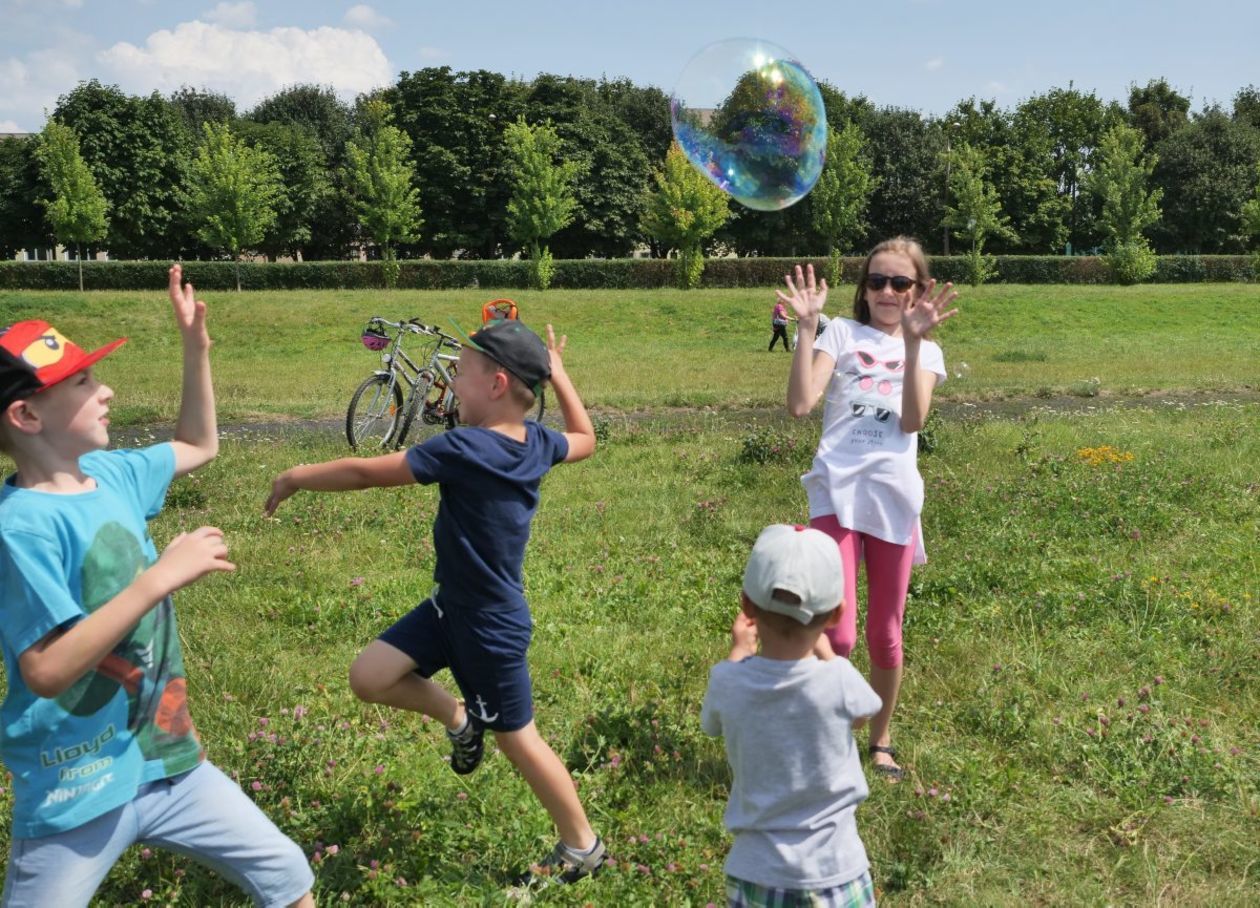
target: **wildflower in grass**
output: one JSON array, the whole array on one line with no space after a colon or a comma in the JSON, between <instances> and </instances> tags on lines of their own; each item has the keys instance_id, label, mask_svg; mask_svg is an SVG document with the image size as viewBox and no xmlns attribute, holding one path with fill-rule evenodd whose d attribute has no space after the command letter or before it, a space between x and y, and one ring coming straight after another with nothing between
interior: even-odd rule
<instances>
[{"instance_id":1,"label":"wildflower in grass","mask_svg":"<svg viewBox=\"0 0 1260 908\"><path fill-rule=\"evenodd\" d=\"M359 587L363 585L366 579L362 576L356 576L350 580L350 587Z\"/></svg>"},{"instance_id":2,"label":"wildflower in grass","mask_svg":"<svg viewBox=\"0 0 1260 908\"><path fill-rule=\"evenodd\" d=\"M153 896L153 890L146 888L140 894L141 900L146 901L150 900Z\"/></svg>"}]
</instances>

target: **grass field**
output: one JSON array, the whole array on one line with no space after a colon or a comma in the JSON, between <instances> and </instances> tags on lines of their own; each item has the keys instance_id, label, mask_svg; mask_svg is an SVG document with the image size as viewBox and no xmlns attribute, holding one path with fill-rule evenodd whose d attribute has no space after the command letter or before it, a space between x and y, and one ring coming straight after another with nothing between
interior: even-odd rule
<instances>
[{"instance_id":1,"label":"grass field","mask_svg":"<svg viewBox=\"0 0 1260 908\"><path fill-rule=\"evenodd\" d=\"M1260 863L1260 501L1259 301L1253 286L1137 288L997 287L965 292L962 315L940 336L952 375L921 466L929 493L923 520L930 562L914 573L906 627L907 675L894 732L910 777L902 785L875 784L858 817L883 904L1254 904ZM554 839L544 814L499 754L468 779L449 772L438 726L354 701L344 677L353 654L428 592L436 489L295 497L270 521L259 515L272 475L291 464L345 454L337 427L284 429L282 418L334 420L373 359L356 341L361 322L373 312L469 323L485 294L462 294L344 294L212 296L215 366L224 422L260 421L228 432L218 461L175 485L152 531L159 544L183 529L211 522L226 530L239 571L200 582L177 595L195 717L213 760L232 772L313 859L321 904L502 905L507 874L547 850ZM526 319L553 321L572 335L571 374L596 411L601 447L589 462L558 468L547 480L525 567L536 627L531 652L539 726L569 766L617 865L594 882L537 899L552 905L703 905L723 902L721 866L728 843L720 823L729 777L720 744L700 734L697 715L710 664L724 657L746 552L762 525L805 518L799 478L817 443L818 422L748 411L781 404L788 357L765 352L769 292L518 295ZM0 322L40 313L86 347L125 332L133 341L100 367L135 435L174 415L178 346L160 295L0 294ZM239 894L192 863L132 849L101 890L101 904L239 905ZM1000 401L994 413L968 403Z\"/></svg>"}]
</instances>

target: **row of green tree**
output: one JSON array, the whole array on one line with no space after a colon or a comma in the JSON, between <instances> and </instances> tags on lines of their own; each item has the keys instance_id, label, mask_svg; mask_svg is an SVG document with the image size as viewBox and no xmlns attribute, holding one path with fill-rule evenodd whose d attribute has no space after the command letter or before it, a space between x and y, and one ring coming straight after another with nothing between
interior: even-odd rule
<instances>
[{"instance_id":1,"label":"row of green tree","mask_svg":"<svg viewBox=\"0 0 1260 908\"><path fill-rule=\"evenodd\" d=\"M1192 114L1190 100L1160 79L1131 90L1127 107L1068 86L1031 97L1010 110L970 98L940 118L869 103L821 84L832 132L825 174L814 192L792 208L770 213L745 210L690 184L686 164L667 161L671 138L666 95L628 82L543 76L524 82L486 71L455 72L446 67L401 74L396 84L346 106L328 88L296 85L242 113L223 95L185 88L169 96L134 97L94 81L81 84L59 101L39 142L0 141L0 251L39 247L64 237L117 258L214 257L246 250L273 257L344 258L366 243L379 256L496 257L524 250L531 258L619 256L645 244L656 256L677 250L684 274L695 270L702 249L777 256L857 251L879 237L905 233L923 238L930 251L972 253L980 274L985 253L1042 253L1105 248L1117 258L1164 252L1219 253L1250 249L1260 231L1260 89L1241 89L1229 110L1214 105Z\"/></svg>"}]
</instances>

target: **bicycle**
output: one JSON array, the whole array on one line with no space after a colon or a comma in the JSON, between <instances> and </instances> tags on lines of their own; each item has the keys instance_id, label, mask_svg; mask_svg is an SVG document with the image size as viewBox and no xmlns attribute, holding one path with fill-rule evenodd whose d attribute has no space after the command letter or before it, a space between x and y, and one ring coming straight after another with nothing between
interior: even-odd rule
<instances>
[{"instance_id":1,"label":"bicycle","mask_svg":"<svg viewBox=\"0 0 1260 908\"><path fill-rule=\"evenodd\" d=\"M393 323L381 317L372 317L360 335L365 347L381 354L382 367L362 382L351 397L346 416L346 436L352 448L400 449L414 429L426 435L458 424L458 404L453 385L462 344L436 326L426 326L417 319ZM426 337L431 344L418 364L403 349L403 338L410 334ZM534 419L541 420L545 407L545 400L540 390Z\"/></svg>"}]
</instances>

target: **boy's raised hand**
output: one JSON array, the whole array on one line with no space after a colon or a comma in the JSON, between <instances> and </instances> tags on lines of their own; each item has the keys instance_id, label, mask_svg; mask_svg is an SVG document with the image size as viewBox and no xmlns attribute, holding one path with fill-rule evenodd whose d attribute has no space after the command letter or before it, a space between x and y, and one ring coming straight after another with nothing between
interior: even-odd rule
<instances>
[{"instance_id":1,"label":"boy's raised hand","mask_svg":"<svg viewBox=\"0 0 1260 908\"><path fill-rule=\"evenodd\" d=\"M563 371L562 355L567 342L567 335L562 335L557 342L552 324L548 323L546 327L546 343L549 354L551 372Z\"/></svg>"},{"instance_id":2,"label":"boy's raised hand","mask_svg":"<svg viewBox=\"0 0 1260 908\"><path fill-rule=\"evenodd\" d=\"M186 342L191 341L208 346L209 340L206 324L206 305L204 301L196 299L193 286L190 282L182 283L182 266L176 262L169 270L169 293L178 327Z\"/></svg>"},{"instance_id":3,"label":"boy's raised hand","mask_svg":"<svg viewBox=\"0 0 1260 908\"><path fill-rule=\"evenodd\" d=\"M170 542L151 570L159 570L162 574L164 586L169 587L169 592L173 592L214 571L235 571L235 565L227 559L227 547L221 530L214 527L204 526L190 532L180 534Z\"/></svg>"}]
</instances>

